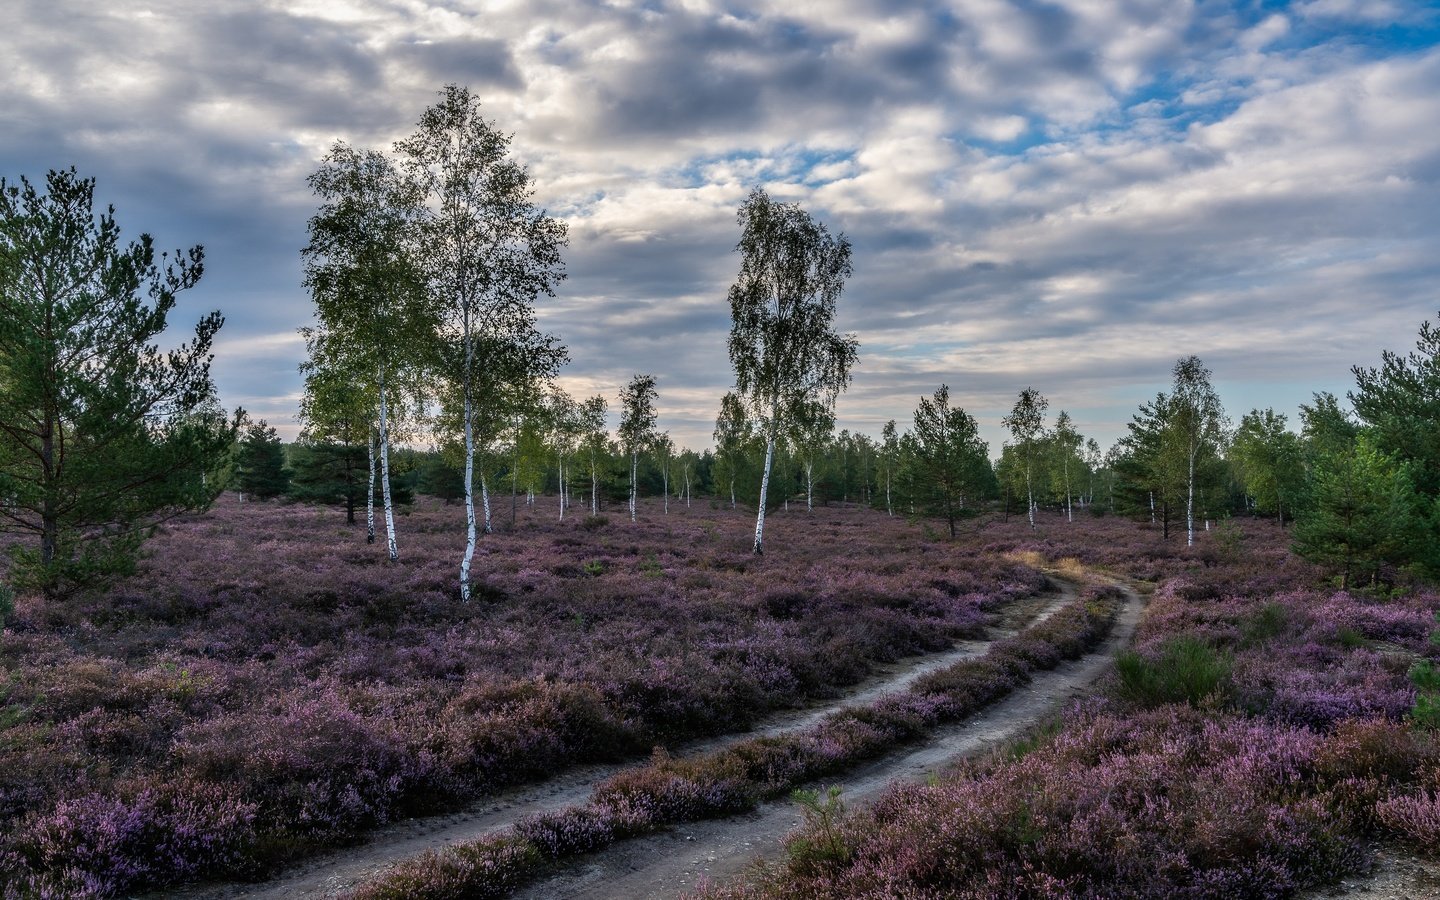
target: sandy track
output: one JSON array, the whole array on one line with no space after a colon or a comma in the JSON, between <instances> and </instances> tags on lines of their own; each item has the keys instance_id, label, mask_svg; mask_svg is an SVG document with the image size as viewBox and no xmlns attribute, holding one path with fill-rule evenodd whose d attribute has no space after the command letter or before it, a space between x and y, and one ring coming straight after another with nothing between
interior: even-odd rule
<instances>
[{"instance_id":1,"label":"sandy track","mask_svg":"<svg viewBox=\"0 0 1440 900\"><path fill-rule=\"evenodd\" d=\"M577 766L541 783L528 784L497 794L456 813L403 821L371 832L363 844L326 853L298 864L271 880L252 884L224 883L194 886L147 895L182 900L217 900L240 897L276 899L336 897L399 861L421 853L471 841L511 825L522 816L583 804L600 782L636 764L632 763ZM777 712L761 720L749 731L688 742L671 750L677 756L711 752L753 737L775 735L808 727L844 706L870 703L888 693L901 691L923 675L984 654L991 642L1017 633L1020 629L1047 619L1076 596L1076 585L1058 578L1051 582L1059 591L1022 599L1001 609L989 640L962 641L945 652L914 657L879 667L874 675L845 690L839 698L802 709Z\"/></svg>"},{"instance_id":2,"label":"sandy track","mask_svg":"<svg viewBox=\"0 0 1440 900\"><path fill-rule=\"evenodd\" d=\"M670 898L694 888L702 878L719 880L740 875L757 860L780 854L782 838L800 823L802 816L794 803L782 801L763 805L751 813L728 819L685 824L658 835L621 842L598 854L578 860L559 872L516 895L529 900L584 897L635 900L642 898ZM1030 684L966 721L937 731L929 741L823 783L843 787L842 800L853 806L874 797L890 783L899 779L921 780L948 767L964 757L983 752L1019 735L1059 711L1069 700L1086 695L1093 683L1109 670L1114 656L1130 642L1144 606L1136 593L1126 589L1127 599L1107 640L1091 654L1035 677Z\"/></svg>"}]
</instances>

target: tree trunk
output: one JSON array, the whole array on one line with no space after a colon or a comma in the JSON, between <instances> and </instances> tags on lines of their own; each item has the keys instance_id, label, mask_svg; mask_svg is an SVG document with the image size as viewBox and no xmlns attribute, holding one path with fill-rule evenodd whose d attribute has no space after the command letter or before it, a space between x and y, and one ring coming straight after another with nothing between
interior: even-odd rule
<instances>
[{"instance_id":1,"label":"tree trunk","mask_svg":"<svg viewBox=\"0 0 1440 900\"><path fill-rule=\"evenodd\" d=\"M629 509L632 522L636 521L637 515L637 510L638 488L637 482L638 474L638 450L632 450L632 468L630 490Z\"/></svg>"},{"instance_id":2,"label":"tree trunk","mask_svg":"<svg viewBox=\"0 0 1440 900\"><path fill-rule=\"evenodd\" d=\"M367 515L367 544L374 544L376 537L374 499L376 477L375 436L372 429L367 435L367 448L369 471L366 505Z\"/></svg>"},{"instance_id":3,"label":"tree trunk","mask_svg":"<svg viewBox=\"0 0 1440 900\"><path fill-rule=\"evenodd\" d=\"M598 469L595 457L593 454L591 458L592 480L592 499L591 516L598 516Z\"/></svg>"},{"instance_id":4,"label":"tree trunk","mask_svg":"<svg viewBox=\"0 0 1440 900\"><path fill-rule=\"evenodd\" d=\"M1030 467L1027 461L1026 472L1027 500L1027 512L1029 524L1032 530L1036 528L1035 515L1035 505Z\"/></svg>"},{"instance_id":5,"label":"tree trunk","mask_svg":"<svg viewBox=\"0 0 1440 900\"><path fill-rule=\"evenodd\" d=\"M1068 470L1068 459L1066 459L1064 466L1064 473L1066 488L1066 506L1067 522L1073 523L1073 509L1071 497L1071 488Z\"/></svg>"},{"instance_id":6,"label":"tree trunk","mask_svg":"<svg viewBox=\"0 0 1440 900\"><path fill-rule=\"evenodd\" d=\"M480 477L483 517L483 533L488 534L493 533L493 525L490 498L488 491L488 483L483 470Z\"/></svg>"},{"instance_id":7,"label":"tree trunk","mask_svg":"<svg viewBox=\"0 0 1440 900\"><path fill-rule=\"evenodd\" d=\"M1194 455L1193 451L1189 458L1188 465L1187 488L1187 547L1193 546L1194 540Z\"/></svg>"},{"instance_id":8,"label":"tree trunk","mask_svg":"<svg viewBox=\"0 0 1440 900\"><path fill-rule=\"evenodd\" d=\"M886 475L886 495L887 513L890 517L894 517L891 488L891 474L887 468Z\"/></svg>"},{"instance_id":9,"label":"tree trunk","mask_svg":"<svg viewBox=\"0 0 1440 900\"><path fill-rule=\"evenodd\" d=\"M56 425L54 420L47 417L41 437L41 457L43 469L42 482L44 493L41 514L41 562L44 570L45 597L52 600L55 593L51 569L58 553L59 526L54 487L55 479L54 475L55 439Z\"/></svg>"},{"instance_id":10,"label":"tree trunk","mask_svg":"<svg viewBox=\"0 0 1440 900\"><path fill-rule=\"evenodd\" d=\"M470 575L472 561L476 546L477 532L473 485L474 469L474 452L472 406L469 381L470 362L467 358L466 379L463 402L464 470L464 496L466 511L466 544L460 569L460 596L462 602L469 602L471 596ZM467 339L467 357L470 352L469 343Z\"/></svg>"},{"instance_id":11,"label":"tree trunk","mask_svg":"<svg viewBox=\"0 0 1440 900\"><path fill-rule=\"evenodd\" d=\"M732 473L730 480L730 497L732 506L732 510L736 508L737 504L735 489L735 477Z\"/></svg>"},{"instance_id":12,"label":"tree trunk","mask_svg":"<svg viewBox=\"0 0 1440 900\"><path fill-rule=\"evenodd\" d=\"M668 465L662 465L662 494L664 498L663 507L664 514L668 516L668 503L669 499L668 488Z\"/></svg>"},{"instance_id":13,"label":"tree trunk","mask_svg":"<svg viewBox=\"0 0 1440 900\"><path fill-rule=\"evenodd\" d=\"M806 466L807 494L807 512L813 512L813 462L808 462Z\"/></svg>"},{"instance_id":14,"label":"tree trunk","mask_svg":"<svg viewBox=\"0 0 1440 900\"><path fill-rule=\"evenodd\" d=\"M1151 519L1151 525L1156 524L1156 508L1154 492L1150 490L1149 496Z\"/></svg>"},{"instance_id":15,"label":"tree trunk","mask_svg":"<svg viewBox=\"0 0 1440 900\"><path fill-rule=\"evenodd\" d=\"M382 493L387 537L387 550L390 561L394 562L398 560L398 550L394 525L393 507L390 484L388 458L388 406L385 394L385 378L382 370L380 381L380 460Z\"/></svg>"},{"instance_id":16,"label":"tree trunk","mask_svg":"<svg viewBox=\"0 0 1440 900\"><path fill-rule=\"evenodd\" d=\"M560 505L559 520L563 521L565 513L566 503L565 477L564 466L564 459L561 455L557 460L560 494Z\"/></svg>"},{"instance_id":17,"label":"tree trunk","mask_svg":"<svg viewBox=\"0 0 1440 900\"><path fill-rule=\"evenodd\" d=\"M774 452L775 440L773 435L767 438L765 461L762 472L762 479L753 550L756 555L762 554L763 532L766 511L769 481Z\"/></svg>"}]
</instances>

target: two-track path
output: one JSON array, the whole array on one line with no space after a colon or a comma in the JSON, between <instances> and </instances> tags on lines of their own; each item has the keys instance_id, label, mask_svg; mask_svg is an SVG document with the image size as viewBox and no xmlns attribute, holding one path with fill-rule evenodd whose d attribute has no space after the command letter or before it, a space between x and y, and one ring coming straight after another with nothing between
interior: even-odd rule
<instances>
[{"instance_id":1,"label":"two-track path","mask_svg":"<svg viewBox=\"0 0 1440 900\"><path fill-rule=\"evenodd\" d=\"M603 852L580 860L516 895L529 900L578 897L623 900L671 898L692 889L704 878L722 880L742 873L758 859L772 858L782 852L782 838L801 822L801 812L793 802L781 801L765 804L753 812L722 820L688 823L654 836L621 842ZM937 730L927 741L824 782L842 787L842 799L848 806L866 802L895 780L922 780L949 767L965 757L984 752L1018 736L1057 713L1070 700L1083 696L1110 667L1115 655L1130 643L1144 606L1135 591L1125 588L1126 600L1107 639L1091 653L1048 672L1036 674L1030 683L964 722Z\"/></svg>"},{"instance_id":2,"label":"two-track path","mask_svg":"<svg viewBox=\"0 0 1440 900\"><path fill-rule=\"evenodd\" d=\"M585 803L597 785L634 763L576 766L545 781L509 789L456 813L399 822L371 833L364 844L315 856L267 882L201 885L155 895L186 900L220 900L224 898L313 898L338 896L403 859L496 833L526 815ZM689 825L655 837L623 842L570 868L530 890L529 896L606 896L615 897L670 896L693 885L696 874L738 872L756 853L778 849L778 840L798 819L792 806L780 802L734 819ZM847 798L859 798L894 779L930 771L958 757L1001 741L1039 721L1099 676L1115 652L1128 641L1139 615L1140 601L1132 593L1105 645L1087 657L1039 677L1017 693L962 725L938 733L929 742L856 771L844 783ZM1001 610L987 640L962 641L944 652L906 659L882 668L832 701L798 710L781 711L763 719L750 731L697 740L672 749L675 756L712 752L742 740L807 728L841 707L871 703L885 694L903 690L923 675L984 654L992 642L1046 619L1077 596L1077 585L1059 576L1051 576L1058 591L1014 601Z\"/></svg>"}]
</instances>

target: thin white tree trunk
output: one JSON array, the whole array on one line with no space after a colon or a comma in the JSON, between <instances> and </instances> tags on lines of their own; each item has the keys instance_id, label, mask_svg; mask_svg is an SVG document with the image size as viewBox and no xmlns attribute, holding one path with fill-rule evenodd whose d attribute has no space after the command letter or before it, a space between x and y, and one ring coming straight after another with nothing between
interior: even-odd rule
<instances>
[{"instance_id":1,"label":"thin white tree trunk","mask_svg":"<svg viewBox=\"0 0 1440 900\"><path fill-rule=\"evenodd\" d=\"M1073 523L1073 509L1071 501L1071 489L1068 468L1068 458L1063 466L1066 486L1066 500L1067 522Z\"/></svg>"},{"instance_id":2,"label":"thin white tree trunk","mask_svg":"<svg viewBox=\"0 0 1440 900\"><path fill-rule=\"evenodd\" d=\"M559 476L560 494L560 505L559 520L563 521L565 513L566 501L565 479L564 466L564 458L561 456L557 458L557 464Z\"/></svg>"},{"instance_id":3,"label":"thin white tree trunk","mask_svg":"<svg viewBox=\"0 0 1440 900\"><path fill-rule=\"evenodd\" d=\"M1027 497L1027 512L1029 524L1032 529L1036 528L1035 517L1035 504L1032 485L1030 468L1027 462L1026 471Z\"/></svg>"},{"instance_id":4,"label":"thin white tree trunk","mask_svg":"<svg viewBox=\"0 0 1440 900\"><path fill-rule=\"evenodd\" d=\"M490 498L487 480L482 469L480 479L483 516L483 533L488 534L493 533L493 525Z\"/></svg>"},{"instance_id":5,"label":"thin white tree trunk","mask_svg":"<svg viewBox=\"0 0 1440 900\"><path fill-rule=\"evenodd\" d=\"M1194 469L1195 455L1193 450L1189 457L1187 496L1187 547L1194 545Z\"/></svg>"},{"instance_id":6,"label":"thin white tree trunk","mask_svg":"<svg viewBox=\"0 0 1440 900\"><path fill-rule=\"evenodd\" d=\"M662 465L662 493L664 497L664 501L663 506L664 514L668 515L668 503L669 499L668 488L668 465Z\"/></svg>"},{"instance_id":7,"label":"thin white tree trunk","mask_svg":"<svg viewBox=\"0 0 1440 900\"><path fill-rule=\"evenodd\" d=\"M756 554L762 554L763 533L767 503L768 487L774 451L775 440L772 435L767 441L765 460L762 473L762 479L759 504L753 549Z\"/></svg>"},{"instance_id":8,"label":"thin white tree trunk","mask_svg":"<svg viewBox=\"0 0 1440 900\"><path fill-rule=\"evenodd\" d=\"M807 462L806 466L807 488L807 512L813 512L813 462Z\"/></svg>"},{"instance_id":9,"label":"thin white tree trunk","mask_svg":"<svg viewBox=\"0 0 1440 900\"><path fill-rule=\"evenodd\" d=\"M472 561L476 546L477 532L473 485L474 469L474 449L472 415L472 404L469 386L469 343L467 339L467 354L466 383L464 393L463 425L465 462L464 467L464 493L467 527L466 533L467 539L460 569L460 594L462 602L469 602L471 595L470 576Z\"/></svg>"},{"instance_id":10,"label":"thin white tree trunk","mask_svg":"<svg viewBox=\"0 0 1440 900\"><path fill-rule=\"evenodd\" d=\"M388 461L388 407L385 391L385 379L382 371L380 382L380 454L382 490L384 514L387 536L387 550L389 559L393 562L398 560L398 550L394 525L394 520Z\"/></svg>"},{"instance_id":11,"label":"thin white tree trunk","mask_svg":"<svg viewBox=\"0 0 1440 900\"><path fill-rule=\"evenodd\" d=\"M367 448L369 472L368 487L366 502L367 520L367 544L373 544L376 538L374 497L376 474L375 436L373 428L367 432Z\"/></svg>"},{"instance_id":12,"label":"thin white tree trunk","mask_svg":"<svg viewBox=\"0 0 1440 900\"><path fill-rule=\"evenodd\" d=\"M735 489L735 477L732 473L730 480L730 495L732 506L732 510L736 508L737 504Z\"/></svg>"},{"instance_id":13,"label":"thin white tree trunk","mask_svg":"<svg viewBox=\"0 0 1440 900\"><path fill-rule=\"evenodd\" d=\"M592 479L592 497L591 516L598 516L598 470L595 457L592 455L591 459Z\"/></svg>"},{"instance_id":14,"label":"thin white tree trunk","mask_svg":"<svg viewBox=\"0 0 1440 900\"><path fill-rule=\"evenodd\" d=\"M889 469L887 468L885 476L886 497L887 509L887 513L891 518L894 515L893 510L891 487L891 475Z\"/></svg>"},{"instance_id":15,"label":"thin white tree trunk","mask_svg":"<svg viewBox=\"0 0 1440 900\"><path fill-rule=\"evenodd\" d=\"M638 492L637 488L638 466L638 451L632 451L632 473L630 491L630 498L629 505L632 522L636 521L636 512Z\"/></svg>"},{"instance_id":16,"label":"thin white tree trunk","mask_svg":"<svg viewBox=\"0 0 1440 900\"><path fill-rule=\"evenodd\" d=\"M1155 500L1153 491L1149 491L1149 497L1151 520L1152 525L1156 524L1156 511ZM1113 505L1113 489L1112 491L1112 507Z\"/></svg>"}]
</instances>

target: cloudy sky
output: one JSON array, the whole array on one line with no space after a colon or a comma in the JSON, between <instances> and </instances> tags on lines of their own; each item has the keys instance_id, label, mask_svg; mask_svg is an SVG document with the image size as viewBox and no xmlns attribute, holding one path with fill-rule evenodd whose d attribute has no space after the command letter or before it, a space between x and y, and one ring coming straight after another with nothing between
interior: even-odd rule
<instances>
[{"instance_id":1,"label":"cloudy sky","mask_svg":"<svg viewBox=\"0 0 1440 900\"><path fill-rule=\"evenodd\" d=\"M944 381L999 451L1000 420L1021 387L1033 385L1108 446L1139 403L1166 387L1174 359L1194 353L1206 360L1232 416L1263 405L1290 413L1316 389L1347 390L1350 366L1412 345L1420 322L1440 311L1440 18L1425 0L1312 0L1233 3L1173 0L955 0L904 4L850 0L592 2L439 0L10 0L0 40L0 176L41 178L47 168L77 165L131 234L149 230L163 246L206 245L208 273L171 321L189 323L216 306L227 315L214 366L222 396L293 434L303 347L296 330L312 320L298 256L315 202L304 182L334 139L381 148L406 135L445 82L470 85L531 170L543 205L570 223L569 278L540 316L573 355L562 380L574 394L611 396L637 370L658 376L662 427L690 446L706 446L720 396L729 387L727 289L737 270L735 209L754 185L798 203L853 241L855 274L840 302L839 328L859 334L862 360L839 410L841 426L876 433L887 418L906 422L918 398Z\"/></svg>"}]
</instances>

